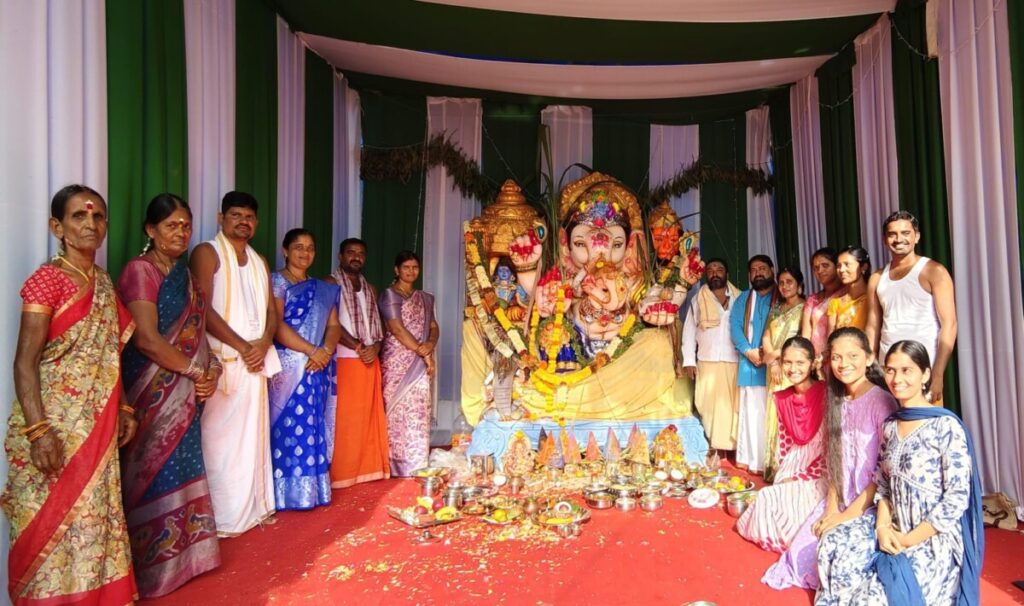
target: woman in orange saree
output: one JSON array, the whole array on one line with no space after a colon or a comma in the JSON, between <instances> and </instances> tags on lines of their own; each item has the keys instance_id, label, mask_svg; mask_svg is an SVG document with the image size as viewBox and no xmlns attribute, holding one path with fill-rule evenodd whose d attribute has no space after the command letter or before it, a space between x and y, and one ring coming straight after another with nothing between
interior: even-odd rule
<instances>
[{"instance_id":1,"label":"woman in orange saree","mask_svg":"<svg viewBox=\"0 0 1024 606\"><path fill-rule=\"evenodd\" d=\"M119 356L133 329L130 316L118 300L109 274L94 265L95 254L106 234L106 204L96 192L82 185L64 187L51 202L50 230L62 243L62 253L30 275L21 292L23 304L14 378L17 396L8 425L6 445L10 470L1 504L11 523L8 588L13 604L127 604L136 597L125 521L121 503L118 446L130 440L136 427L131 408L122 404Z\"/></svg>"}]
</instances>

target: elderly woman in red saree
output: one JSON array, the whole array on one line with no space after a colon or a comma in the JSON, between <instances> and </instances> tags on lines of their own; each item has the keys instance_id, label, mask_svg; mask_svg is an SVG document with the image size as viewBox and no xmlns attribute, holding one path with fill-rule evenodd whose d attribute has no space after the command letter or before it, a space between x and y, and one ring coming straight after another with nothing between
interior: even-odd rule
<instances>
[{"instance_id":1,"label":"elderly woman in red saree","mask_svg":"<svg viewBox=\"0 0 1024 606\"><path fill-rule=\"evenodd\" d=\"M1 504L11 523L8 589L13 604L128 604L137 596L121 499L118 447L130 440L136 428L132 409L121 401L120 352L134 328L129 315L119 301L108 273L95 265L95 255L107 232L107 207L101 195L86 186L72 185L59 190L51 202L50 230L61 242L61 253L32 274L21 289L23 304L14 371L16 395L5 441L10 469Z\"/></svg>"},{"instance_id":2,"label":"elderly woman in red saree","mask_svg":"<svg viewBox=\"0 0 1024 606\"><path fill-rule=\"evenodd\" d=\"M134 406L139 424L135 437L122 451L122 477L125 509L131 542L134 567L140 594L147 598L165 595L197 575L217 567L221 560L201 447L199 402L212 395L221 373L220 362L208 352L205 329L205 295L197 289L184 256L191 238L192 216L188 204L172 194L160 194L149 203L143 226L149 241L143 254L129 261L118 280L118 293L135 320L137 330L122 356L126 398Z\"/></svg>"},{"instance_id":3,"label":"elderly woman in red saree","mask_svg":"<svg viewBox=\"0 0 1024 606\"><path fill-rule=\"evenodd\" d=\"M381 357L383 387L387 424L391 471L393 476L409 476L417 469L427 465L429 452L432 406L431 379L434 373L433 351L439 336L439 329L434 317L433 295L420 290L415 290L414 285L420 274L420 260L414 252L402 251L397 255L394 266L396 278L392 285L381 293L378 304L387 329Z\"/></svg>"}]
</instances>

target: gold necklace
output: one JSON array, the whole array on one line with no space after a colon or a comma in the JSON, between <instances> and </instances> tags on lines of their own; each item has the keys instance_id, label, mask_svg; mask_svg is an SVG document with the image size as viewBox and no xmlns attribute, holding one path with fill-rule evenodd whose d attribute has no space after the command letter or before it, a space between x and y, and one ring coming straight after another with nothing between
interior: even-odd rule
<instances>
[{"instance_id":1,"label":"gold necklace","mask_svg":"<svg viewBox=\"0 0 1024 606\"><path fill-rule=\"evenodd\" d=\"M173 268L174 264L173 261L165 264L163 260L159 256L157 253L151 251L151 258L162 272L163 272L165 276L169 274Z\"/></svg>"},{"instance_id":2,"label":"gold necklace","mask_svg":"<svg viewBox=\"0 0 1024 606\"><path fill-rule=\"evenodd\" d=\"M294 284L298 284L307 280L308 276L301 279L292 272L286 267L282 271L282 273L287 274L286 279L287 279Z\"/></svg>"},{"instance_id":3,"label":"gold necklace","mask_svg":"<svg viewBox=\"0 0 1024 606\"><path fill-rule=\"evenodd\" d=\"M408 291L399 286L404 284L400 282L396 282L393 287L395 291L399 293L403 298L407 298L412 295L415 290L413 287L410 287Z\"/></svg>"},{"instance_id":4,"label":"gold necklace","mask_svg":"<svg viewBox=\"0 0 1024 606\"><path fill-rule=\"evenodd\" d=\"M95 266L91 267L89 273L83 270L68 259L62 254L61 254L56 258L83 277L87 283L91 281L92 277L95 273Z\"/></svg>"}]
</instances>

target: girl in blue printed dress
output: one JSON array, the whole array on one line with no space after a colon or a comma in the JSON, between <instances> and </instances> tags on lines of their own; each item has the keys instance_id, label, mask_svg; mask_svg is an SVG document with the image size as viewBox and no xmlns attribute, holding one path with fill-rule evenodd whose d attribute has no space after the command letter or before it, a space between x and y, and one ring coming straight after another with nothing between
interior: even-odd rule
<instances>
[{"instance_id":1,"label":"girl in blue printed dress","mask_svg":"<svg viewBox=\"0 0 1024 606\"><path fill-rule=\"evenodd\" d=\"M889 350L885 363L886 382L902 407L885 421L876 480L877 512L871 512L822 536L818 552L819 587L816 605L873 604L926 604L930 606L977 604L983 542L980 495L970 440L959 418L951 412L931 405L925 397L930 377L930 361L924 346L914 341L900 341Z\"/></svg>"}]
</instances>

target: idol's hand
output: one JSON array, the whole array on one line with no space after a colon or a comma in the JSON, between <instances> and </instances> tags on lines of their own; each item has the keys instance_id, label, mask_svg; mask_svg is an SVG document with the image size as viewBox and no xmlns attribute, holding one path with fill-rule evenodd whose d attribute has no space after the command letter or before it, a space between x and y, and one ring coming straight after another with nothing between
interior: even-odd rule
<instances>
[{"instance_id":1,"label":"idol's hand","mask_svg":"<svg viewBox=\"0 0 1024 606\"><path fill-rule=\"evenodd\" d=\"M53 429L52 429L30 445L30 457L33 464L46 475L56 475L61 469L63 465L63 445Z\"/></svg>"},{"instance_id":2,"label":"idol's hand","mask_svg":"<svg viewBox=\"0 0 1024 606\"><path fill-rule=\"evenodd\" d=\"M542 244L531 229L527 234L522 235L518 237L509 245L510 257L513 263L519 271L529 271L535 268L542 254Z\"/></svg>"}]
</instances>

